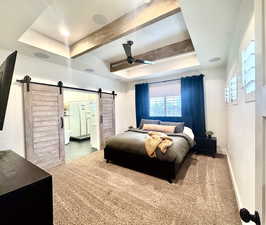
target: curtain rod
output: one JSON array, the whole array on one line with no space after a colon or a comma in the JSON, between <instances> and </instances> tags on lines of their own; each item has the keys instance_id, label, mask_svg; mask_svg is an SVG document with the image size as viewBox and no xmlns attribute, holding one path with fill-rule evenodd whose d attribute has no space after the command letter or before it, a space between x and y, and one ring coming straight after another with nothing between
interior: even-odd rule
<instances>
[{"instance_id":1,"label":"curtain rod","mask_svg":"<svg viewBox=\"0 0 266 225\"><path fill-rule=\"evenodd\" d=\"M148 82L148 84L161 83L165 82L176 81L181 80L181 78L175 78L177 79L172 79L160 81ZM192 75L195 76L205 76L202 74L198 75Z\"/></svg>"},{"instance_id":2,"label":"curtain rod","mask_svg":"<svg viewBox=\"0 0 266 225\"><path fill-rule=\"evenodd\" d=\"M32 79L28 76L25 76L24 79L20 80L16 80L16 82L21 83L28 83L41 85L55 87L62 87L60 88L75 90L80 91L84 91L94 93L99 93L113 95L117 96L117 94L113 91L112 93L108 92L103 92L101 88L99 90L95 90L89 89L79 88L68 86L63 86L65 85L60 86L58 85L61 81L56 85L52 84L36 82L29 81ZM28 81L26 80L29 79Z\"/></svg>"},{"instance_id":3,"label":"curtain rod","mask_svg":"<svg viewBox=\"0 0 266 225\"><path fill-rule=\"evenodd\" d=\"M160 81L148 82L148 84L161 83L173 81L177 81L182 79L181 78L177 78L177 79L166 80Z\"/></svg>"}]
</instances>

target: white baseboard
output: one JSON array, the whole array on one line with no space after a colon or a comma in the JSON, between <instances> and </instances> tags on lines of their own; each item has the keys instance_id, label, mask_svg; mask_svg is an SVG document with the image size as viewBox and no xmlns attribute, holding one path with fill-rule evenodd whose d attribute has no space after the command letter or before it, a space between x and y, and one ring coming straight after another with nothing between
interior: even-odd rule
<instances>
[{"instance_id":1,"label":"white baseboard","mask_svg":"<svg viewBox=\"0 0 266 225\"><path fill-rule=\"evenodd\" d=\"M225 151L227 156L227 160L229 168L231 178L233 185L234 190L237 202L238 209L239 211L242 207L243 208L242 202L240 197L238 185L237 185L235 176L233 170L231 162L230 154L228 152L226 148ZM242 225L245 225L246 223L245 224L242 220L241 223L242 221Z\"/></svg>"},{"instance_id":2,"label":"white baseboard","mask_svg":"<svg viewBox=\"0 0 266 225\"><path fill-rule=\"evenodd\" d=\"M226 148L218 146L217 149L217 153L222 154L223 154L227 155L227 151Z\"/></svg>"},{"instance_id":3,"label":"white baseboard","mask_svg":"<svg viewBox=\"0 0 266 225\"><path fill-rule=\"evenodd\" d=\"M227 151L226 150L227 160L229 167L231 178L233 185L233 186L235 193L238 206L239 209L243 208L242 207L242 203L240 197L239 191L236 181L232 166L230 157L230 153L229 155Z\"/></svg>"}]
</instances>

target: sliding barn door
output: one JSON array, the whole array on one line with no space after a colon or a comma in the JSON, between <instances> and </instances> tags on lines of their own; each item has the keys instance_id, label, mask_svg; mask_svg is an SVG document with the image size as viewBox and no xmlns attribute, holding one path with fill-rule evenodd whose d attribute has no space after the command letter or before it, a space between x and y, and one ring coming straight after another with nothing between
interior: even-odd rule
<instances>
[{"instance_id":1,"label":"sliding barn door","mask_svg":"<svg viewBox=\"0 0 266 225\"><path fill-rule=\"evenodd\" d=\"M23 88L24 96L24 114L25 126L26 148L26 159L30 161L36 165L46 169L54 167L64 163L65 156L64 153L64 123L63 119L64 113L63 96L58 87L47 86L35 84L30 84L28 89L25 83Z\"/></svg>"},{"instance_id":2,"label":"sliding barn door","mask_svg":"<svg viewBox=\"0 0 266 225\"><path fill-rule=\"evenodd\" d=\"M115 135L115 97L112 95L108 94L104 94L102 93L99 99L100 101L100 125L101 149L102 149L105 147L105 143L108 138Z\"/></svg>"}]
</instances>

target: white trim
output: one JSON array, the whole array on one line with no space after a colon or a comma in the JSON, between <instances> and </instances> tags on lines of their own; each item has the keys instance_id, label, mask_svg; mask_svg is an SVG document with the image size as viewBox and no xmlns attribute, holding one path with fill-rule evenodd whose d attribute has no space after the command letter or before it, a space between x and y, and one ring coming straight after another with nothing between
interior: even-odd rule
<instances>
[{"instance_id":1,"label":"white trim","mask_svg":"<svg viewBox=\"0 0 266 225\"><path fill-rule=\"evenodd\" d=\"M266 221L265 214L266 209L265 198L265 164L266 160L264 151L265 147L265 116L266 112L265 97L266 90L265 79L265 58L266 60L265 52L266 54L265 44L266 28L265 30L266 5L264 0L255 0L255 31L256 51L256 123L255 130L256 134L255 147L256 145L255 152L255 209L260 213L261 224L265 225Z\"/></svg>"},{"instance_id":2,"label":"white trim","mask_svg":"<svg viewBox=\"0 0 266 225\"><path fill-rule=\"evenodd\" d=\"M227 155L227 149L224 147L222 147L218 145L217 148L217 153Z\"/></svg>"},{"instance_id":3,"label":"white trim","mask_svg":"<svg viewBox=\"0 0 266 225\"><path fill-rule=\"evenodd\" d=\"M238 208L239 209L241 209L242 205L241 199L240 198L239 189L237 185L235 177L232 166L231 162L229 158L230 158L229 154L227 154L227 160L229 168L231 178L233 185L233 187L235 192Z\"/></svg>"},{"instance_id":4,"label":"white trim","mask_svg":"<svg viewBox=\"0 0 266 225\"><path fill-rule=\"evenodd\" d=\"M240 196L239 190L236 180L233 170L232 165L230 159L230 154L229 154L227 149L225 149L227 158L227 161L229 169L230 175L233 185L233 187L235 194L237 202L238 209L239 211L242 207L243 208L242 202ZM242 225L244 225L247 223L244 223L241 219Z\"/></svg>"}]
</instances>

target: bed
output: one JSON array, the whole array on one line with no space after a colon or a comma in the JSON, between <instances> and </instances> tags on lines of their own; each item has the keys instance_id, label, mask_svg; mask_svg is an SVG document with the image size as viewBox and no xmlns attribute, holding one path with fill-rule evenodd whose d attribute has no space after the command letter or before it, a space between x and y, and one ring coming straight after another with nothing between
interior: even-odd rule
<instances>
[{"instance_id":1,"label":"bed","mask_svg":"<svg viewBox=\"0 0 266 225\"><path fill-rule=\"evenodd\" d=\"M167 136L171 137L174 143L167 149L166 153L162 153L159 149L156 149L156 158L150 158L147 154L145 147L145 141L150 131L141 129L142 127L139 128L130 128L125 132L109 138L104 149L104 159L108 162L112 161L121 165L154 175L158 175L159 177L166 178L170 183L176 177L176 173L178 170L189 151L194 145L194 138L191 129L187 128L183 128L183 132L173 133L167 133Z\"/></svg>"}]
</instances>

